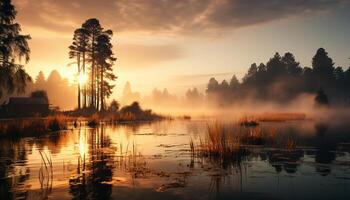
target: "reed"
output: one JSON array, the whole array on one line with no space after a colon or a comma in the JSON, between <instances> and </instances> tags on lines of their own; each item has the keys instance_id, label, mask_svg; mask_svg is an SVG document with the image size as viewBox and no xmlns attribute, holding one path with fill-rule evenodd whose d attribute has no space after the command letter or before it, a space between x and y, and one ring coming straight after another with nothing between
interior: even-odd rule
<instances>
[{"instance_id":1,"label":"reed","mask_svg":"<svg viewBox=\"0 0 350 200\"><path fill-rule=\"evenodd\" d=\"M206 157L219 163L223 164L240 162L249 152L247 146L255 145L266 146L272 147L277 145L282 144L284 148L289 149L293 149L296 145L296 141L289 138L287 138L288 140L281 142L276 130L270 128L256 127L249 127L241 126L240 123L225 124L217 122L212 123L207 123L207 135L203 138L199 138L199 143L195 144L191 137L190 142L190 151L192 156L202 157L200 158Z\"/></svg>"},{"instance_id":2,"label":"reed","mask_svg":"<svg viewBox=\"0 0 350 200\"><path fill-rule=\"evenodd\" d=\"M50 158L45 152L39 151L41 158L41 167L39 171L39 181L42 189L43 188L50 188L52 187L53 175L53 170L52 159L51 155Z\"/></svg>"},{"instance_id":3,"label":"reed","mask_svg":"<svg viewBox=\"0 0 350 200\"><path fill-rule=\"evenodd\" d=\"M296 121L305 120L306 119L306 115L302 113L262 113L264 114L259 114L255 116L256 120L262 122L279 122L292 121Z\"/></svg>"},{"instance_id":4,"label":"reed","mask_svg":"<svg viewBox=\"0 0 350 200\"><path fill-rule=\"evenodd\" d=\"M63 115L53 115L55 116L51 116L44 118L36 118L20 119L2 120L0 123L0 130L1 130L0 134L2 134L8 136L36 136L44 134L53 131L66 130L68 125L67 125L70 120L69 118Z\"/></svg>"}]
</instances>

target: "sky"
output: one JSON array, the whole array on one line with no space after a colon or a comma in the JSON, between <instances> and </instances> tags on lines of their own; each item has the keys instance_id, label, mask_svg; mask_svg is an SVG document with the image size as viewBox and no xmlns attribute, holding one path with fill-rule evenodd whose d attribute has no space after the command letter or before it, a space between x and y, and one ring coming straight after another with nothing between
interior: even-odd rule
<instances>
[{"instance_id":1,"label":"sky","mask_svg":"<svg viewBox=\"0 0 350 200\"><path fill-rule=\"evenodd\" d=\"M42 70L46 76L55 68L65 77L72 79L75 68L69 65L68 47L71 43L74 30L80 27L83 22L90 18L98 18L104 28L114 30L113 42L115 55L118 59L115 65L114 70L118 78L113 96L117 97L121 95L125 82L130 80L133 90L148 94L155 86L159 89L167 88L172 93L182 95L188 88L196 87L204 91L205 85L211 77L216 77L220 81L231 78L234 73L238 78L242 78L252 62L265 63L277 52L281 54L292 52L303 67L311 65L311 60L317 49L321 47L325 48L333 59L336 66L341 66L346 70L350 65L350 0L166 0L30 0L12 0L18 11L17 20L22 26L23 33L31 35L32 39L29 44L31 49L31 60L26 66L27 71L33 78Z\"/></svg>"}]
</instances>

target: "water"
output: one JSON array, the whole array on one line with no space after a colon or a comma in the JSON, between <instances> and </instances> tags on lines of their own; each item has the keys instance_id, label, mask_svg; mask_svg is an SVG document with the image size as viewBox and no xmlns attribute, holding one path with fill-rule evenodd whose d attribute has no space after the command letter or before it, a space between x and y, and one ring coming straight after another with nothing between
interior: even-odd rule
<instances>
[{"instance_id":1,"label":"water","mask_svg":"<svg viewBox=\"0 0 350 200\"><path fill-rule=\"evenodd\" d=\"M350 199L350 129L343 125L335 125L317 124L310 122L267 123L261 125L275 130L281 135L292 135L296 138L297 148L290 150L267 146L248 146L236 162L223 165L206 158L193 157L190 151L189 143L192 138L196 142L205 137L207 125L205 121L165 121L146 124L109 126L105 125L92 129L87 127L83 127L38 138L1 138L0 143L0 199L107 199L237 199ZM49 161L52 160L52 168Z\"/></svg>"}]
</instances>

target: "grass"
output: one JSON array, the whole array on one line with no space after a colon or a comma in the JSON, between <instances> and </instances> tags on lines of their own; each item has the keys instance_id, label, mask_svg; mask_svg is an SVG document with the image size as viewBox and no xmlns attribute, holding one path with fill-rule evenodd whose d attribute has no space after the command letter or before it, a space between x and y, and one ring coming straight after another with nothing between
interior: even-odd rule
<instances>
[{"instance_id":1,"label":"grass","mask_svg":"<svg viewBox=\"0 0 350 200\"><path fill-rule=\"evenodd\" d=\"M240 123L236 124L225 124L217 122L207 124L207 134L204 139L200 138L197 144L190 138L190 151L192 156L205 157L209 158L214 161L223 165L230 163L239 163L249 152L247 146L256 145L274 147L282 146L285 150L292 150L296 148L297 142L293 137L288 137L284 138L277 134L275 129L259 127L249 127L241 126Z\"/></svg>"},{"instance_id":2,"label":"grass","mask_svg":"<svg viewBox=\"0 0 350 200\"><path fill-rule=\"evenodd\" d=\"M253 117L258 121L263 122L277 122L294 121L304 120L306 119L306 115L302 113L262 113L264 114L259 114Z\"/></svg>"},{"instance_id":3,"label":"grass","mask_svg":"<svg viewBox=\"0 0 350 200\"><path fill-rule=\"evenodd\" d=\"M1 130L0 134L4 135L17 136L35 136L44 134L52 131L56 131L63 130L67 129L67 125L70 120L69 118L63 115L53 115L55 116L51 116L43 118L38 118L18 119L4 120L0 121L0 130Z\"/></svg>"},{"instance_id":4,"label":"grass","mask_svg":"<svg viewBox=\"0 0 350 200\"><path fill-rule=\"evenodd\" d=\"M246 115L242 117L238 120L241 126L251 127L258 126L259 124L259 122L277 122L296 121L306 120L306 115L302 113L260 113L262 114L258 114Z\"/></svg>"}]
</instances>

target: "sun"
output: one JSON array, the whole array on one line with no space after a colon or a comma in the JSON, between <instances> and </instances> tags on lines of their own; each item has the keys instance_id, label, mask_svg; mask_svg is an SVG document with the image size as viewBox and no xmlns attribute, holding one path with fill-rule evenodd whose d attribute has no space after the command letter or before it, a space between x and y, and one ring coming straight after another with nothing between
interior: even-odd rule
<instances>
[{"instance_id":1,"label":"sun","mask_svg":"<svg viewBox=\"0 0 350 200\"><path fill-rule=\"evenodd\" d=\"M83 85L87 83L88 79L88 78L87 74L82 73L82 74L77 75L77 80L80 85Z\"/></svg>"}]
</instances>

